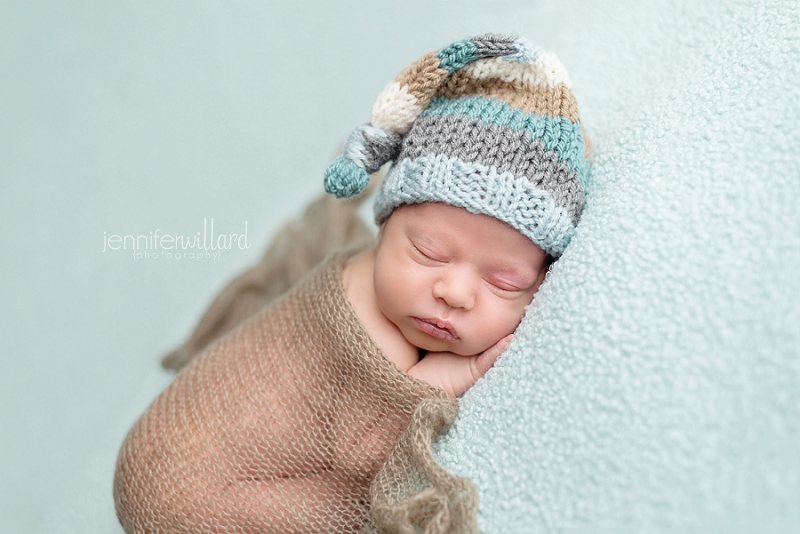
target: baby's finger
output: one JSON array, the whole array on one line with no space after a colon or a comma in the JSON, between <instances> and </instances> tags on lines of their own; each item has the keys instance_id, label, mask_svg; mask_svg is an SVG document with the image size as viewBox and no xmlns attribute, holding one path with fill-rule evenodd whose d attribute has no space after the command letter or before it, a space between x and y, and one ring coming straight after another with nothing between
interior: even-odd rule
<instances>
[{"instance_id":1,"label":"baby's finger","mask_svg":"<svg viewBox=\"0 0 800 534\"><path fill-rule=\"evenodd\" d=\"M509 334L494 345L479 355L476 361L476 366L481 377L492 367L499 356L505 349L513 338L513 334Z\"/></svg>"}]
</instances>

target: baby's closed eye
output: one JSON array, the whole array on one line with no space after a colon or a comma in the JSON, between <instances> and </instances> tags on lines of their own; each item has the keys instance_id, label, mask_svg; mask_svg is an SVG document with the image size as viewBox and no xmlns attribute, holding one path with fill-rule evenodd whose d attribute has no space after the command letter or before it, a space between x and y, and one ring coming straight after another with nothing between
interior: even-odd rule
<instances>
[{"instance_id":1,"label":"baby's closed eye","mask_svg":"<svg viewBox=\"0 0 800 534\"><path fill-rule=\"evenodd\" d=\"M448 259L446 255L432 247L421 244L410 243L415 256L425 262L440 265L448 263Z\"/></svg>"},{"instance_id":2,"label":"baby's closed eye","mask_svg":"<svg viewBox=\"0 0 800 534\"><path fill-rule=\"evenodd\" d=\"M489 275L484 279L491 289L501 294L516 295L527 291L532 287L533 283L526 280L518 279L510 279L500 276Z\"/></svg>"}]
</instances>

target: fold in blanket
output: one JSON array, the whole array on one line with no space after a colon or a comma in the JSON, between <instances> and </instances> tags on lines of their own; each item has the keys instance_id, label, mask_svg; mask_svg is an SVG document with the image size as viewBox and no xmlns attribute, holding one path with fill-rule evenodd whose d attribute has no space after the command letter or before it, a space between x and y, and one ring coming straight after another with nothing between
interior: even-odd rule
<instances>
[{"instance_id":1,"label":"fold in blanket","mask_svg":"<svg viewBox=\"0 0 800 534\"><path fill-rule=\"evenodd\" d=\"M459 403L444 391L410 376L393 364L369 337L346 298L340 273L347 254L333 255L282 298L210 346L204 353L190 363L152 404L128 434L119 454L114 489L118 516L127 533L140 532L413 532L417 526L428 532L476 532L477 495L472 482L445 472L431 455L430 440L454 420Z\"/></svg>"}]
</instances>

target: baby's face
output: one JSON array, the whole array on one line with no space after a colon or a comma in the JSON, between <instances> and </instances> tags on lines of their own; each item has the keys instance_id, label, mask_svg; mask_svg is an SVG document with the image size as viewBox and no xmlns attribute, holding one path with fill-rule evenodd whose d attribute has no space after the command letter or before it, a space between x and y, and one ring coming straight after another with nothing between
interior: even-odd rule
<instances>
[{"instance_id":1,"label":"baby's face","mask_svg":"<svg viewBox=\"0 0 800 534\"><path fill-rule=\"evenodd\" d=\"M479 354L515 330L546 273L546 253L518 231L492 217L470 213L464 209L441 203L427 203L400 207L395 210L383 227L376 249L374 279L376 296L381 310L411 344L429 351L448 351L463 355Z\"/></svg>"}]
</instances>

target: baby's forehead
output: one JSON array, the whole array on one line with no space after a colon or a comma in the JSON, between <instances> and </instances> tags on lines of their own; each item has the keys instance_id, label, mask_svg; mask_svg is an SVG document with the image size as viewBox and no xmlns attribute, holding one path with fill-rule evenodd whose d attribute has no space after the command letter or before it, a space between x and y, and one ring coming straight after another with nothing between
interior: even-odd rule
<instances>
[{"instance_id":1,"label":"baby's forehead","mask_svg":"<svg viewBox=\"0 0 800 534\"><path fill-rule=\"evenodd\" d=\"M480 228L481 232L489 235L506 234L518 236L526 241L530 241L525 235L516 228L502 220L484 213L470 211L464 207L438 202L419 203L402 205L396 208L389 217L386 222L398 214L408 221L434 233L437 229L446 230L460 234L475 235L475 228Z\"/></svg>"}]
</instances>

